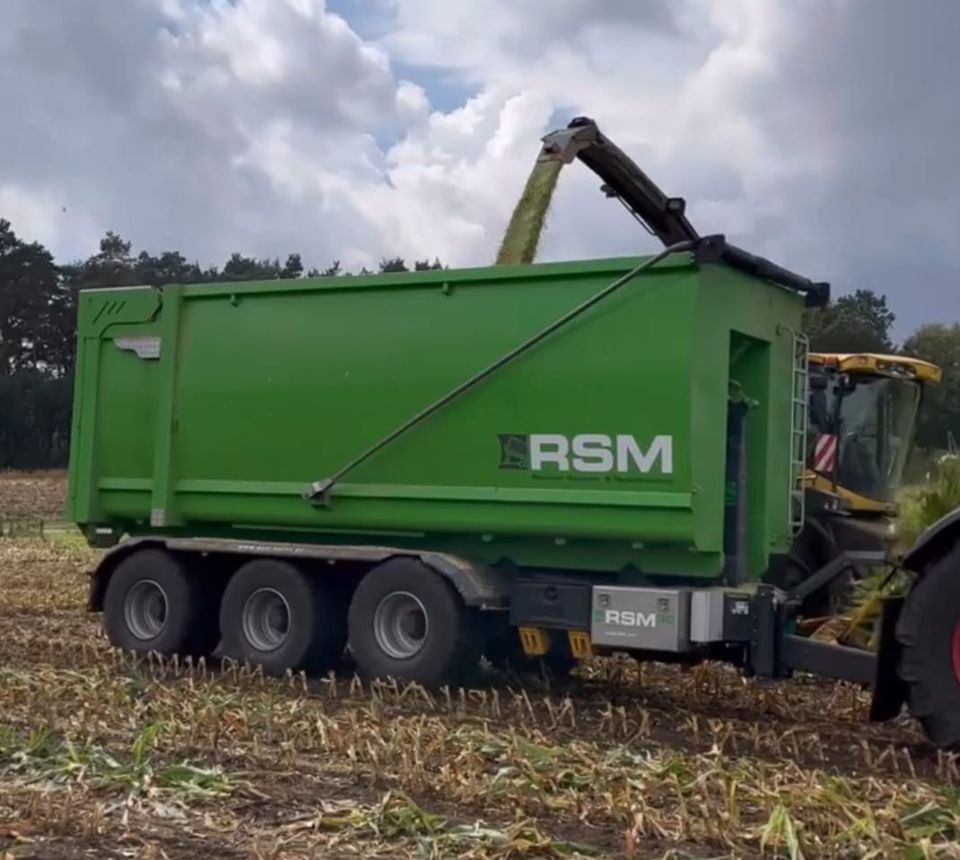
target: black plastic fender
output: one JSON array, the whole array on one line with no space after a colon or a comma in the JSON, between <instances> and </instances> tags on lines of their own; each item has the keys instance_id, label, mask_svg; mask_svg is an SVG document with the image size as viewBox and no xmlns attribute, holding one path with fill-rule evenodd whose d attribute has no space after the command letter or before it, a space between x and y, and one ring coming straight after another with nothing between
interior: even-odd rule
<instances>
[{"instance_id":1,"label":"black plastic fender","mask_svg":"<svg viewBox=\"0 0 960 860\"><path fill-rule=\"evenodd\" d=\"M938 520L926 529L904 556L901 562L902 567L920 574L929 564L949 552L954 545L960 540L960 508L956 508Z\"/></svg>"}]
</instances>

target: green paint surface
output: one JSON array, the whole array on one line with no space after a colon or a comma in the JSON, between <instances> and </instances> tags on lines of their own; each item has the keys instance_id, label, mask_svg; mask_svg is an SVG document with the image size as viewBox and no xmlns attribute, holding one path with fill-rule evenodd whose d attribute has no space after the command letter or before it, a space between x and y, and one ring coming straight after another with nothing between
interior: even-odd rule
<instances>
[{"instance_id":1,"label":"green paint surface","mask_svg":"<svg viewBox=\"0 0 960 860\"><path fill-rule=\"evenodd\" d=\"M331 492L328 505L313 506L302 497L310 483L325 478L421 410L638 264L634 258L289 281L96 291L81 295L69 511L72 522L147 535L159 507L166 533L428 548L491 563L683 577L716 577L722 569L725 480L725 416L731 376L758 402L747 418L750 572L758 577L771 551L788 545L791 339L785 327L800 327L803 298L718 264L699 264L685 253L660 263L419 424L350 473ZM672 470L641 472L630 459L624 473L532 468L531 439L540 433L567 438L630 435L645 451L656 436L672 437ZM160 336L160 359L143 358L114 344L115 336Z\"/></svg>"}]
</instances>

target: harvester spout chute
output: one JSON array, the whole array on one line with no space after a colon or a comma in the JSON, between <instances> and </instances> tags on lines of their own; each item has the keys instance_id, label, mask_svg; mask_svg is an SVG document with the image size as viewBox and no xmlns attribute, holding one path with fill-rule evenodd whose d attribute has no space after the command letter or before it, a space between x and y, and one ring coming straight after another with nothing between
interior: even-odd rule
<instances>
[{"instance_id":1,"label":"harvester spout chute","mask_svg":"<svg viewBox=\"0 0 960 860\"><path fill-rule=\"evenodd\" d=\"M637 165L630 157L601 133L593 119L580 117L572 120L567 127L550 133L543 137L538 162L557 162L568 164L577 158L602 179L604 193L619 200L643 226L667 247L682 242L698 242L701 237L685 216L685 200L679 197L668 197ZM736 268L803 294L809 306L823 307L829 300L829 284L812 281L728 243L711 241L699 245L701 254L708 253Z\"/></svg>"},{"instance_id":2,"label":"harvester spout chute","mask_svg":"<svg viewBox=\"0 0 960 860\"><path fill-rule=\"evenodd\" d=\"M567 127L544 136L539 161L559 161L567 165L577 157L604 181L602 189L607 196L618 198L634 216L666 246L685 241L696 241L701 237L685 217L685 199L677 197L669 197L618 147L602 135L594 121L587 118L576 118Z\"/></svg>"}]
</instances>

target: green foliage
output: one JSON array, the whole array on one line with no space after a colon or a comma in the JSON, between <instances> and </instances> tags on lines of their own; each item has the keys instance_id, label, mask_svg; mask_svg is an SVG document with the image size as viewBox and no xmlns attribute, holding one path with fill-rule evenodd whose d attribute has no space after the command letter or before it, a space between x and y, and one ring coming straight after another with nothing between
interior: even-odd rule
<instances>
[{"instance_id":1,"label":"green foliage","mask_svg":"<svg viewBox=\"0 0 960 860\"><path fill-rule=\"evenodd\" d=\"M445 268L438 258L435 258L433 262L425 259L415 261L414 267L415 271L440 270Z\"/></svg>"},{"instance_id":2,"label":"green foliage","mask_svg":"<svg viewBox=\"0 0 960 860\"><path fill-rule=\"evenodd\" d=\"M223 268L223 280L233 281L256 280L270 280L280 278L282 270L278 259L266 259L261 260L251 257L245 257L238 253L233 253Z\"/></svg>"},{"instance_id":3,"label":"green foliage","mask_svg":"<svg viewBox=\"0 0 960 860\"><path fill-rule=\"evenodd\" d=\"M59 467L65 464L68 456L72 395L72 377L50 378L34 370L10 376L0 376L0 469L39 469Z\"/></svg>"},{"instance_id":4,"label":"green foliage","mask_svg":"<svg viewBox=\"0 0 960 860\"><path fill-rule=\"evenodd\" d=\"M868 289L860 289L851 294L841 296L824 309L807 311L805 327L810 339L811 350L817 352L890 352L894 349L890 331L895 321L895 315L887 306L886 298Z\"/></svg>"},{"instance_id":5,"label":"green foliage","mask_svg":"<svg viewBox=\"0 0 960 860\"><path fill-rule=\"evenodd\" d=\"M306 273L306 277L310 278L323 277L333 277L343 274L340 261L336 260L332 265L322 270L312 266Z\"/></svg>"},{"instance_id":6,"label":"green foliage","mask_svg":"<svg viewBox=\"0 0 960 860\"><path fill-rule=\"evenodd\" d=\"M283 268L278 275L282 279L295 279L301 277L304 269L300 254L296 253L290 253Z\"/></svg>"},{"instance_id":7,"label":"green foliage","mask_svg":"<svg viewBox=\"0 0 960 860\"><path fill-rule=\"evenodd\" d=\"M394 258L385 258L380 261L379 270L382 273L404 272L409 271L404 260L399 257Z\"/></svg>"},{"instance_id":8,"label":"green foliage","mask_svg":"<svg viewBox=\"0 0 960 860\"><path fill-rule=\"evenodd\" d=\"M761 849L771 846L785 846L789 857L793 860L802 860L803 856L797 834L797 828L787 809L782 803L778 803L774 808L761 835Z\"/></svg>"},{"instance_id":9,"label":"green foliage","mask_svg":"<svg viewBox=\"0 0 960 860\"><path fill-rule=\"evenodd\" d=\"M60 274L49 252L38 243L26 243L17 236L8 221L0 219L0 376L37 370L54 374L64 369L65 361L62 327L71 325L73 314L72 298L69 292L62 288Z\"/></svg>"},{"instance_id":10,"label":"green foliage","mask_svg":"<svg viewBox=\"0 0 960 860\"><path fill-rule=\"evenodd\" d=\"M938 364L943 372L942 383L927 388L917 427L916 441L919 446L942 450L948 447L950 433L956 438L960 438L960 323L947 324L933 323L920 326L903 344L903 353Z\"/></svg>"},{"instance_id":11,"label":"green foliage","mask_svg":"<svg viewBox=\"0 0 960 860\"><path fill-rule=\"evenodd\" d=\"M900 513L898 529L898 542L905 548L911 546L925 529L944 516L960 506L960 459L949 457L935 465L926 484L903 493L900 504Z\"/></svg>"},{"instance_id":12,"label":"green foliage","mask_svg":"<svg viewBox=\"0 0 960 860\"><path fill-rule=\"evenodd\" d=\"M100 788L121 788L131 796L164 790L177 794L205 798L228 797L236 790L236 784L219 768L199 767L188 763L160 764L155 759L154 749L163 727L161 723L148 724L134 740L128 761L120 761L104 748L91 742L77 743L68 738L61 738L46 728L37 729L19 745L16 729L0 725L0 750L8 761L5 767L8 772L44 779L52 783L87 783Z\"/></svg>"},{"instance_id":13,"label":"green foliage","mask_svg":"<svg viewBox=\"0 0 960 860\"><path fill-rule=\"evenodd\" d=\"M378 272L385 273L406 272L410 270L403 257L393 257L391 258L383 258L378 265ZM419 260L414 261L414 271L418 271L439 270L445 267L436 257L432 263L429 259ZM335 264L335 270L328 270L323 274L339 274L339 260ZM369 271L364 268L360 274L369 274Z\"/></svg>"},{"instance_id":14,"label":"green foliage","mask_svg":"<svg viewBox=\"0 0 960 860\"><path fill-rule=\"evenodd\" d=\"M896 549L901 553L908 551L927 528L945 515L960 507L960 458L946 457L934 463L924 482L901 492L899 500L899 513L896 524ZM839 637L842 642L872 649L876 646L879 629L881 597L906 594L911 582L910 575L901 570L884 565L876 568L867 576L854 585L845 614L849 617L841 626L845 628Z\"/></svg>"},{"instance_id":15,"label":"green foliage","mask_svg":"<svg viewBox=\"0 0 960 860\"><path fill-rule=\"evenodd\" d=\"M100 243L100 249L98 253L86 261L80 268L80 287L111 287L134 286L142 282L138 277L138 272L131 254L131 244L109 230Z\"/></svg>"}]
</instances>

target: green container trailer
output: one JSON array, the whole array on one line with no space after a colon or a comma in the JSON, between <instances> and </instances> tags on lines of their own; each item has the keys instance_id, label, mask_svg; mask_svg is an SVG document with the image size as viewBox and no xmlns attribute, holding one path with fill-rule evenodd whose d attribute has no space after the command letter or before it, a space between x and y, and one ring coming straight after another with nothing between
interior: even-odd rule
<instances>
[{"instance_id":1,"label":"green container trailer","mask_svg":"<svg viewBox=\"0 0 960 860\"><path fill-rule=\"evenodd\" d=\"M388 275L88 292L81 300L71 517L79 523L139 532L428 547L482 562L713 579L723 572L727 407L732 383L758 404L748 414L748 575L755 578L790 541L790 499L796 481L790 463L791 378L803 298L717 263L699 263L689 251L663 261L431 415L342 477L317 505L303 499L312 482L330 475L413 415L638 264L633 259Z\"/></svg>"},{"instance_id":2,"label":"green container trailer","mask_svg":"<svg viewBox=\"0 0 960 860\"><path fill-rule=\"evenodd\" d=\"M724 659L771 678L802 668L871 683L877 671L874 655L808 642L790 634L792 597L760 582L773 557L786 552L803 517L803 445L806 428L806 342L801 330L803 308L826 301L826 288L729 245L721 236L692 236L651 257L283 281L90 290L81 293L68 512L93 544L111 547L93 576L90 600L115 645L136 651L204 655L216 650L276 672L324 670L348 648L361 673L438 684L455 682L484 655L491 659L546 657L557 670L577 657L617 650L684 660Z\"/></svg>"}]
</instances>

